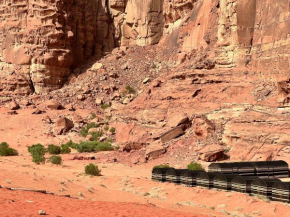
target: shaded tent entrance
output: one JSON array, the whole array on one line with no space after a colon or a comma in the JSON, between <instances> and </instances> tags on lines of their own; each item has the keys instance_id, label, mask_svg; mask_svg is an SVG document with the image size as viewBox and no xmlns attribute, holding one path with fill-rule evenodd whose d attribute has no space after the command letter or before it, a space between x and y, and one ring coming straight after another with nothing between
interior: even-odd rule
<instances>
[{"instance_id":1,"label":"shaded tent entrance","mask_svg":"<svg viewBox=\"0 0 290 217\"><path fill-rule=\"evenodd\" d=\"M290 203L290 182L276 182L272 187L272 200L283 202L285 202Z\"/></svg>"},{"instance_id":2,"label":"shaded tent entrance","mask_svg":"<svg viewBox=\"0 0 290 217\"><path fill-rule=\"evenodd\" d=\"M154 168L152 171L152 180L164 182L166 181L166 173L168 169L171 169L169 168Z\"/></svg>"},{"instance_id":3,"label":"shaded tent entrance","mask_svg":"<svg viewBox=\"0 0 290 217\"><path fill-rule=\"evenodd\" d=\"M166 175L166 181L178 184L180 184L181 180L180 179L181 174L188 169L177 169L171 168L167 170Z\"/></svg>"},{"instance_id":4,"label":"shaded tent entrance","mask_svg":"<svg viewBox=\"0 0 290 217\"><path fill-rule=\"evenodd\" d=\"M255 195L264 196L271 198L272 194L272 187L275 183L280 182L281 182L281 180L274 178L261 178L253 181L251 185L251 194Z\"/></svg>"},{"instance_id":5,"label":"shaded tent entrance","mask_svg":"<svg viewBox=\"0 0 290 217\"><path fill-rule=\"evenodd\" d=\"M201 172L205 172L202 170L198 170L194 171L188 170L186 170L182 172L180 176L180 180L181 184L188 186L196 186L196 179L198 175Z\"/></svg>"},{"instance_id":6,"label":"shaded tent entrance","mask_svg":"<svg viewBox=\"0 0 290 217\"><path fill-rule=\"evenodd\" d=\"M213 187L213 183L215 176L221 174L221 173L212 172L206 173L208 172L200 172L197 177L196 180L197 186L199 186L207 188L211 188Z\"/></svg>"},{"instance_id":7,"label":"shaded tent entrance","mask_svg":"<svg viewBox=\"0 0 290 217\"><path fill-rule=\"evenodd\" d=\"M254 176L236 176L232 181L232 190L235 191L243 193L251 193L251 184L253 180L259 179L258 177Z\"/></svg>"},{"instance_id":8,"label":"shaded tent entrance","mask_svg":"<svg viewBox=\"0 0 290 217\"><path fill-rule=\"evenodd\" d=\"M240 176L237 174L219 174L215 176L213 183L213 187L218 189L225 190L231 190L232 185L232 181L234 178Z\"/></svg>"}]
</instances>

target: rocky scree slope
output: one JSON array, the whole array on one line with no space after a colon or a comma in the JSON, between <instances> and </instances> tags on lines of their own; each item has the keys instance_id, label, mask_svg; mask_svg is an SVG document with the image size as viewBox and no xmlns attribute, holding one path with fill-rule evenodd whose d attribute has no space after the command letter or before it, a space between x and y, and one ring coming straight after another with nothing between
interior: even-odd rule
<instances>
[{"instance_id":1,"label":"rocky scree slope","mask_svg":"<svg viewBox=\"0 0 290 217\"><path fill-rule=\"evenodd\" d=\"M217 159L246 160L259 160L282 159L289 161L289 73L289 48L289 1L282 0L274 4L269 1L247 0L146 0L76 1L43 1L39 3L23 1L23 5L9 1L1 1L3 27L1 33L7 40L2 40L1 65L1 86L0 93L5 99L14 94L26 94L34 92L44 92L61 87L68 77L67 84L61 89L42 96L50 98L56 95L66 103L70 103L97 108L95 100L113 105L108 112L114 117L111 121L116 128L116 142L126 151L137 150L148 159L155 158L169 150L168 157L180 156L171 153L180 152L189 160L198 159L212 161ZM126 84L134 87L136 92L128 95L124 95ZM23 22L16 22L15 17L23 18ZM102 55L108 55L97 62L96 59ZM140 49L134 45L146 47Z\"/></svg>"}]
</instances>

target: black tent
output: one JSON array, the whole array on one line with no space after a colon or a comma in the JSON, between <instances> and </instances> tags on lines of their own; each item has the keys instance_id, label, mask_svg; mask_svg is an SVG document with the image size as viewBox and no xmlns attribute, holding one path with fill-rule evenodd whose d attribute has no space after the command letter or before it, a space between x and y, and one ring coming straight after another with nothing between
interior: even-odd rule
<instances>
[{"instance_id":1,"label":"black tent","mask_svg":"<svg viewBox=\"0 0 290 217\"><path fill-rule=\"evenodd\" d=\"M175 183L179 184L180 182L180 177L182 172L186 171L186 169L177 169L171 168L167 170L166 175L166 181Z\"/></svg>"},{"instance_id":2,"label":"black tent","mask_svg":"<svg viewBox=\"0 0 290 217\"><path fill-rule=\"evenodd\" d=\"M209 165L208 170L210 172L220 172L226 174L237 174L243 176L254 176L255 174L255 169L253 165L249 162L233 162L229 163L213 163Z\"/></svg>"},{"instance_id":3,"label":"black tent","mask_svg":"<svg viewBox=\"0 0 290 217\"><path fill-rule=\"evenodd\" d=\"M272 200L283 202L290 203L290 182L276 182L272 187Z\"/></svg>"},{"instance_id":4,"label":"black tent","mask_svg":"<svg viewBox=\"0 0 290 217\"><path fill-rule=\"evenodd\" d=\"M256 195L265 196L271 198L272 194L272 187L275 183L280 182L282 181L276 178L260 178L253 181L252 180L251 187L251 194Z\"/></svg>"},{"instance_id":5,"label":"black tent","mask_svg":"<svg viewBox=\"0 0 290 217\"><path fill-rule=\"evenodd\" d=\"M196 171L189 170L185 170L181 173L180 178L181 184L183 184L187 186L196 186L196 179L197 175L201 172L205 172L202 170L194 170Z\"/></svg>"},{"instance_id":6,"label":"black tent","mask_svg":"<svg viewBox=\"0 0 290 217\"><path fill-rule=\"evenodd\" d=\"M212 188L213 186L213 181L216 175L222 174L218 172L203 172L205 171L201 172L197 175L196 182L197 186L205 187L208 188Z\"/></svg>"},{"instance_id":7,"label":"black tent","mask_svg":"<svg viewBox=\"0 0 290 217\"><path fill-rule=\"evenodd\" d=\"M255 168L255 172L256 176L268 178L272 177L281 178L285 178L289 177L289 171L288 164L284 161L261 161L259 162L251 162Z\"/></svg>"},{"instance_id":8,"label":"black tent","mask_svg":"<svg viewBox=\"0 0 290 217\"><path fill-rule=\"evenodd\" d=\"M152 173L152 180L159 181L163 182L166 181L166 173L168 169L171 169L169 168L153 168Z\"/></svg>"},{"instance_id":9,"label":"black tent","mask_svg":"<svg viewBox=\"0 0 290 217\"><path fill-rule=\"evenodd\" d=\"M219 174L215 176L213 183L213 187L218 189L227 190L231 190L232 182L232 180L236 177L240 175L237 174Z\"/></svg>"},{"instance_id":10,"label":"black tent","mask_svg":"<svg viewBox=\"0 0 290 217\"><path fill-rule=\"evenodd\" d=\"M236 176L232 181L232 191L242 192L243 193L251 193L251 182L259 178L255 176Z\"/></svg>"}]
</instances>

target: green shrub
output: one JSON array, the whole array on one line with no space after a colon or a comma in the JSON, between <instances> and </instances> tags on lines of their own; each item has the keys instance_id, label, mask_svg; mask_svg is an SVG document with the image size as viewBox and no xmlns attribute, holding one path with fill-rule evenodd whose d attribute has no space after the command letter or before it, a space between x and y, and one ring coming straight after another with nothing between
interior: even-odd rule
<instances>
[{"instance_id":1,"label":"green shrub","mask_svg":"<svg viewBox=\"0 0 290 217\"><path fill-rule=\"evenodd\" d=\"M95 113L91 113L89 119L91 119L91 120L96 118L96 114Z\"/></svg>"},{"instance_id":2,"label":"green shrub","mask_svg":"<svg viewBox=\"0 0 290 217\"><path fill-rule=\"evenodd\" d=\"M18 151L14 149L9 147L9 146L6 142L2 142L0 145L0 156L16 156L18 155Z\"/></svg>"},{"instance_id":3,"label":"green shrub","mask_svg":"<svg viewBox=\"0 0 290 217\"><path fill-rule=\"evenodd\" d=\"M98 166L92 163L88 165L85 167L85 173L89 175L96 176L100 176L101 174L101 170L98 169Z\"/></svg>"},{"instance_id":4,"label":"green shrub","mask_svg":"<svg viewBox=\"0 0 290 217\"><path fill-rule=\"evenodd\" d=\"M48 146L48 150L49 154L56 155L60 154L61 152L61 148L62 147L58 146L52 144Z\"/></svg>"},{"instance_id":5,"label":"green shrub","mask_svg":"<svg viewBox=\"0 0 290 217\"><path fill-rule=\"evenodd\" d=\"M45 163L45 159L44 155L32 155L32 161L37 164Z\"/></svg>"},{"instance_id":6,"label":"green shrub","mask_svg":"<svg viewBox=\"0 0 290 217\"><path fill-rule=\"evenodd\" d=\"M105 125L104 128L105 131L108 131L109 130L109 126L107 125Z\"/></svg>"},{"instance_id":7,"label":"green shrub","mask_svg":"<svg viewBox=\"0 0 290 217\"><path fill-rule=\"evenodd\" d=\"M110 151L114 150L113 145L112 147L111 143L107 142L101 142L96 146L95 150L98 151Z\"/></svg>"},{"instance_id":8,"label":"green shrub","mask_svg":"<svg viewBox=\"0 0 290 217\"><path fill-rule=\"evenodd\" d=\"M33 145L28 147L28 151L32 154L30 155L45 155L46 151L45 147L41 144L35 144Z\"/></svg>"},{"instance_id":9,"label":"green shrub","mask_svg":"<svg viewBox=\"0 0 290 217\"><path fill-rule=\"evenodd\" d=\"M96 147L98 144L98 142L94 141L85 141L83 142L82 142L78 145L77 150L80 153L84 153L84 152L88 153L96 151Z\"/></svg>"},{"instance_id":10,"label":"green shrub","mask_svg":"<svg viewBox=\"0 0 290 217\"><path fill-rule=\"evenodd\" d=\"M46 150L42 144L36 144L28 147L28 151L30 152L32 156L33 162L37 164L44 163L45 163L45 158L44 156L46 152Z\"/></svg>"},{"instance_id":11,"label":"green shrub","mask_svg":"<svg viewBox=\"0 0 290 217\"><path fill-rule=\"evenodd\" d=\"M100 125L97 124L92 122L93 123L90 123L86 126L81 128L80 134L84 137L86 137L88 135L88 131L92 128L98 128Z\"/></svg>"},{"instance_id":12,"label":"green shrub","mask_svg":"<svg viewBox=\"0 0 290 217\"><path fill-rule=\"evenodd\" d=\"M62 160L61 156L58 156L54 155L49 158L49 162L52 162L50 163L58 165L62 164Z\"/></svg>"},{"instance_id":13,"label":"green shrub","mask_svg":"<svg viewBox=\"0 0 290 217\"><path fill-rule=\"evenodd\" d=\"M153 169L158 168L170 168L170 166L165 164L161 164L163 165L157 165L153 167Z\"/></svg>"},{"instance_id":14,"label":"green shrub","mask_svg":"<svg viewBox=\"0 0 290 217\"><path fill-rule=\"evenodd\" d=\"M104 111L106 109L110 107L112 107L108 104L102 104L101 107Z\"/></svg>"},{"instance_id":15,"label":"green shrub","mask_svg":"<svg viewBox=\"0 0 290 217\"><path fill-rule=\"evenodd\" d=\"M67 154L71 153L71 149L69 145L67 144L62 144L61 147L61 154Z\"/></svg>"},{"instance_id":16,"label":"green shrub","mask_svg":"<svg viewBox=\"0 0 290 217\"><path fill-rule=\"evenodd\" d=\"M126 89L127 94L134 94L136 92L134 88L128 85L127 84Z\"/></svg>"},{"instance_id":17,"label":"green shrub","mask_svg":"<svg viewBox=\"0 0 290 217\"><path fill-rule=\"evenodd\" d=\"M116 131L116 130L113 126L111 129L110 127L110 132L113 133L117 132Z\"/></svg>"},{"instance_id":18,"label":"green shrub","mask_svg":"<svg viewBox=\"0 0 290 217\"><path fill-rule=\"evenodd\" d=\"M89 134L92 135L92 140L94 141L98 141L103 134L103 132L101 131L97 132L93 132Z\"/></svg>"},{"instance_id":19,"label":"green shrub","mask_svg":"<svg viewBox=\"0 0 290 217\"><path fill-rule=\"evenodd\" d=\"M204 170L204 169L201 164L200 164L196 162L191 162L191 163L187 165L187 169L190 170Z\"/></svg>"}]
</instances>

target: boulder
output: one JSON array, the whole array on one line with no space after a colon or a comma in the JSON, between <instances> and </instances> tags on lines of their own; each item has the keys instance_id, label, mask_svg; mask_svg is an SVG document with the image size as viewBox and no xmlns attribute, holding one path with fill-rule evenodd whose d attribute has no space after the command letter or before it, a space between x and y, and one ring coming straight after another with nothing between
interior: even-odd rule
<instances>
[{"instance_id":1,"label":"boulder","mask_svg":"<svg viewBox=\"0 0 290 217\"><path fill-rule=\"evenodd\" d=\"M55 124L54 132L56 135L60 135L65 134L72 128L74 127L74 125L72 121L65 117L61 117L63 118L58 119Z\"/></svg>"},{"instance_id":2,"label":"boulder","mask_svg":"<svg viewBox=\"0 0 290 217\"><path fill-rule=\"evenodd\" d=\"M62 109L62 105L56 101L52 100L48 100L50 101L47 101L44 103L47 108L54 110L58 110Z\"/></svg>"},{"instance_id":3,"label":"boulder","mask_svg":"<svg viewBox=\"0 0 290 217\"><path fill-rule=\"evenodd\" d=\"M94 64L91 69L93 71L97 71L103 68L103 64L98 62Z\"/></svg>"},{"instance_id":4,"label":"boulder","mask_svg":"<svg viewBox=\"0 0 290 217\"><path fill-rule=\"evenodd\" d=\"M174 128L161 136L161 141L164 143L176 138L184 134L185 132L183 128L183 126L178 126Z\"/></svg>"},{"instance_id":5,"label":"boulder","mask_svg":"<svg viewBox=\"0 0 290 217\"><path fill-rule=\"evenodd\" d=\"M158 158L158 157L166 152L166 148L162 146L162 145L160 141L158 141L151 144L151 145L147 147L146 152L146 159L151 160L149 159L154 159Z\"/></svg>"},{"instance_id":6,"label":"boulder","mask_svg":"<svg viewBox=\"0 0 290 217\"><path fill-rule=\"evenodd\" d=\"M95 103L97 104L95 105L99 105L103 104L103 100L100 98L96 98Z\"/></svg>"},{"instance_id":7,"label":"boulder","mask_svg":"<svg viewBox=\"0 0 290 217\"><path fill-rule=\"evenodd\" d=\"M122 145L121 149L124 151L131 152L129 151L135 150L139 150L143 148L143 144L142 143L130 142L128 143L127 143L123 145Z\"/></svg>"},{"instance_id":8,"label":"boulder","mask_svg":"<svg viewBox=\"0 0 290 217\"><path fill-rule=\"evenodd\" d=\"M224 149L221 145L215 144L213 145L208 145L204 147L204 148L199 151L199 159L203 161L210 162L216 161L217 160L221 158L224 154Z\"/></svg>"},{"instance_id":9,"label":"boulder","mask_svg":"<svg viewBox=\"0 0 290 217\"><path fill-rule=\"evenodd\" d=\"M12 110L18 110L20 107L14 100L10 102L5 106L9 109Z\"/></svg>"}]
</instances>

